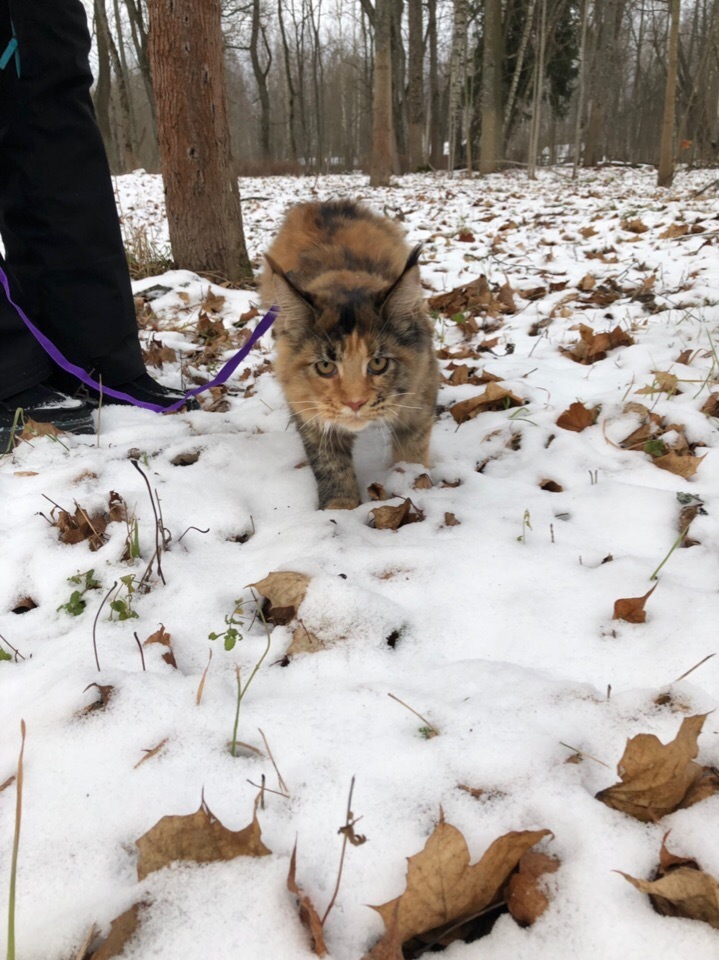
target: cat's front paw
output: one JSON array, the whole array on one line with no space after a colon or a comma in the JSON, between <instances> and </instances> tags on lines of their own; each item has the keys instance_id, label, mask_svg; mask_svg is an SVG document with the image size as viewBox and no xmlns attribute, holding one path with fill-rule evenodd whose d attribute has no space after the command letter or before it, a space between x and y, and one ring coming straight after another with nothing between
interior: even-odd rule
<instances>
[{"instance_id":1,"label":"cat's front paw","mask_svg":"<svg viewBox=\"0 0 719 960\"><path fill-rule=\"evenodd\" d=\"M351 510L359 506L361 501L357 498L334 498L321 505L321 509L328 509Z\"/></svg>"}]
</instances>

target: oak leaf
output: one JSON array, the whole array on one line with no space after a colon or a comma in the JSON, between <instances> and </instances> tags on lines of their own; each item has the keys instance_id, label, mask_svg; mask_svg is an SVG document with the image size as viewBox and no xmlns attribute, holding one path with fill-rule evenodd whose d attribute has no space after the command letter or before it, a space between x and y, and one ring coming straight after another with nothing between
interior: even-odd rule
<instances>
[{"instance_id":1,"label":"oak leaf","mask_svg":"<svg viewBox=\"0 0 719 960\"><path fill-rule=\"evenodd\" d=\"M552 834L547 830L510 832L494 841L479 861L471 866L466 840L458 829L446 823L442 817L421 851L408 859L406 890L398 898L373 908L380 914L385 925L386 934L365 959L376 960L380 957L401 957L402 953L387 952L387 941L404 943L409 939L436 930L443 944L450 941L445 938L446 928L471 920L488 907L500 903L508 879L525 853L543 838Z\"/></svg>"},{"instance_id":2,"label":"oak leaf","mask_svg":"<svg viewBox=\"0 0 719 960\"><path fill-rule=\"evenodd\" d=\"M622 781L598 793L595 797L612 808L628 814L644 822L653 822L681 807L693 787L703 776L705 768L693 761L698 752L697 741L707 714L685 718L675 739L664 745L654 734L640 734L628 740L617 770Z\"/></svg>"},{"instance_id":3,"label":"oak leaf","mask_svg":"<svg viewBox=\"0 0 719 960\"><path fill-rule=\"evenodd\" d=\"M311 937L313 952L320 957L326 956L328 952L324 938L322 922L316 909L310 899L296 883L296 857L297 847L296 842L292 853L287 881L288 890L297 897L297 903L302 924L308 931Z\"/></svg>"},{"instance_id":4,"label":"oak leaf","mask_svg":"<svg viewBox=\"0 0 719 960\"><path fill-rule=\"evenodd\" d=\"M267 621L277 625L288 624L296 615L299 607L304 599L311 578L305 574L291 571L271 572L260 581L247 585L253 587L266 601L263 607L263 613Z\"/></svg>"},{"instance_id":5,"label":"oak leaf","mask_svg":"<svg viewBox=\"0 0 719 960\"><path fill-rule=\"evenodd\" d=\"M558 426L569 431L580 432L595 423L600 409L598 406L588 408L579 401L574 401L559 417L556 422Z\"/></svg>"},{"instance_id":6,"label":"oak leaf","mask_svg":"<svg viewBox=\"0 0 719 960\"><path fill-rule=\"evenodd\" d=\"M229 830L212 814L203 797L200 807L195 813L188 815L172 815L163 817L135 843L139 851L137 870L140 882L153 871L161 869L175 861L188 861L203 863L231 860L239 856L263 857L272 853L261 840L261 830L255 806L252 823L240 831Z\"/></svg>"},{"instance_id":7,"label":"oak leaf","mask_svg":"<svg viewBox=\"0 0 719 960\"><path fill-rule=\"evenodd\" d=\"M622 346L630 346L635 342L627 333L618 326L611 331L598 333L585 324L579 324L578 328L580 335L580 340L570 348L561 349L561 353L578 363L588 365L605 358L609 350Z\"/></svg>"}]
</instances>

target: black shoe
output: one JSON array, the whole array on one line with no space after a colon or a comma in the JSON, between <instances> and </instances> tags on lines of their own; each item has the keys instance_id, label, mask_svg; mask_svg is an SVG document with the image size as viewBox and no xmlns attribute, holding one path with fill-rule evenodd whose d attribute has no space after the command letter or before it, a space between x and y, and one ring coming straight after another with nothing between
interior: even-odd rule
<instances>
[{"instance_id":1,"label":"black shoe","mask_svg":"<svg viewBox=\"0 0 719 960\"><path fill-rule=\"evenodd\" d=\"M137 400L162 406L169 407L184 397L184 392L165 387L156 381L146 372L133 380L122 384L113 384L112 389L127 394ZM118 399L103 393L102 400L103 405L130 405L128 401ZM201 409L200 405L194 398L190 398L185 401L181 410L188 411ZM89 398L99 402L99 393L91 388L87 388Z\"/></svg>"},{"instance_id":2,"label":"black shoe","mask_svg":"<svg viewBox=\"0 0 719 960\"><path fill-rule=\"evenodd\" d=\"M12 444L14 436L22 433L24 422L30 419L39 423L52 423L58 430L75 434L93 434L95 429L92 417L92 408L89 404L48 387L44 384L38 384L0 401L0 453L6 452Z\"/></svg>"}]
</instances>

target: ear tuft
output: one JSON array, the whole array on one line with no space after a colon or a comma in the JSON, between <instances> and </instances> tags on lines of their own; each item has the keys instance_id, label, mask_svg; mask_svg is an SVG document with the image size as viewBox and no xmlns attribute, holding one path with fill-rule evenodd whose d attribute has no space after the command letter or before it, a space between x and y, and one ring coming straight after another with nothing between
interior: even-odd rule
<instances>
[{"instance_id":1,"label":"ear tuft","mask_svg":"<svg viewBox=\"0 0 719 960\"><path fill-rule=\"evenodd\" d=\"M274 291L276 302L285 318L299 314L306 315L306 308L310 307L313 311L316 310L316 303L313 296L299 286L290 272L285 272L269 254L265 254L265 259L272 274L272 287Z\"/></svg>"}]
</instances>

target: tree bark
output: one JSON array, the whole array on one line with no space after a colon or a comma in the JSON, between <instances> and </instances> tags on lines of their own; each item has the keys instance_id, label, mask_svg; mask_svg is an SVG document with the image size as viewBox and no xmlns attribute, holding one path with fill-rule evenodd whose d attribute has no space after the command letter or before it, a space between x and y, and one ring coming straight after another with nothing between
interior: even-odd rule
<instances>
[{"instance_id":1,"label":"tree bark","mask_svg":"<svg viewBox=\"0 0 719 960\"><path fill-rule=\"evenodd\" d=\"M109 50L106 42L104 30L99 29L99 19L97 13L97 8L100 0L94 0L95 12L95 20L98 27L96 31L96 39L98 63L96 82L93 98L96 116L110 164L113 173L118 172L119 166L116 146L112 131L112 125L110 119L111 81L111 69L109 57Z\"/></svg>"},{"instance_id":2,"label":"tree bark","mask_svg":"<svg viewBox=\"0 0 719 960\"><path fill-rule=\"evenodd\" d=\"M450 72L449 133L449 146L448 169L451 176L455 166L457 142L461 129L461 95L466 72L467 38L468 26L468 0L454 0L453 11L453 25Z\"/></svg>"},{"instance_id":3,"label":"tree bark","mask_svg":"<svg viewBox=\"0 0 719 960\"><path fill-rule=\"evenodd\" d=\"M170 238L174 257L179 267L216 276L237 283L251 279L252 272L244 241L238 184L232 170L219 0L149 0L150 31L149 50L158 118L158 129Z\"/></svg>"},{"instance_id":4,"label":"tree bark","mask_svg":"<svg viewBox=\"0 0 719 960\"><path fill-rule=\"evenodd\" d=\"M136 162L132 133L131 111L128 91L118 50L110 31L105 4L105 0L95 0L94 5L98 32L102 32L116 79L120 110L121 126L121 160L123 171L128 171L134 169Z\"/></svg>"},{"instance_id":5,"label":"tree bark","mask_svg":"<svg viewBox=\"0 0 719 960\"><path fill-rule=\"evenodd\" d=\"M501 0L485 0L481 102L481 128L479 170L482 175L495 171L501 158L502 142L501 76L502 60L502 9Z\"/></svg>"},{"instance_id":6,"label":"tree bark","mask_svg":"<svg viewBox=\"0 0 719 960\"><path fill-rule=\"evenodd\" d=\"M257 85L260 104L260 152L262 161L267 161L271 158L270 141L270 101L267 80L272 61L271 51L267 42L264 26L261 22L260 0L253 0L252 13L250 47L250 55L253 72ZM262 66L259 49L261 40L265 48L266 58L266 65Z\"/></svg>"},{"instance_id":7,"label":"tree bark","mask_svg":"<svg viewBox=\"0 0 719 960\"><path fill-rule=\"evenodd\" d=\"M409 63L408 78L408 121L409 167L411 171L415 171L424 165L424 126L425 122L423 68L423 35L422 0L408 0Z\"/></svg>"},{"instance_id":8,"label":"tree bark","mask_svg":"<svg viewBox=\"0 0 719 960\"><path fill-rule=\"evenodd\" d=\"M668 187L672 184L674 173L674 128L675 124L679 29L681 6L680 0L670 0L670 13L671 17L668 48L668 62L665 94L657 185L661 187Z\"/></svg>"},{"instance_id":9,"label":"tree bark","mask_svg":"<svg viewBox=\"0 0 719 960\"><path fill-rule=\"evenodd\" d=\"M440 102L437 25L436 10L437 0L428 0L428 35L429 57L429 89L430 121L428 138L429 142L430 162L435 169L439 168L443 161L443 141Z\"/></svg>"},{"instance_id":10,"label":"tree bark","mask_svg":"<svg viewBox=\"0 0 719 960\"><path fill-rule=\"evenodd\" d=\"M376 8L374 12L375 34L375 56L372 143L372 149L370 165L370 186L389 186L393 165L392 79L391 46L391 34L392 0L376 0Z\"/></svg>"}]
</instances>

